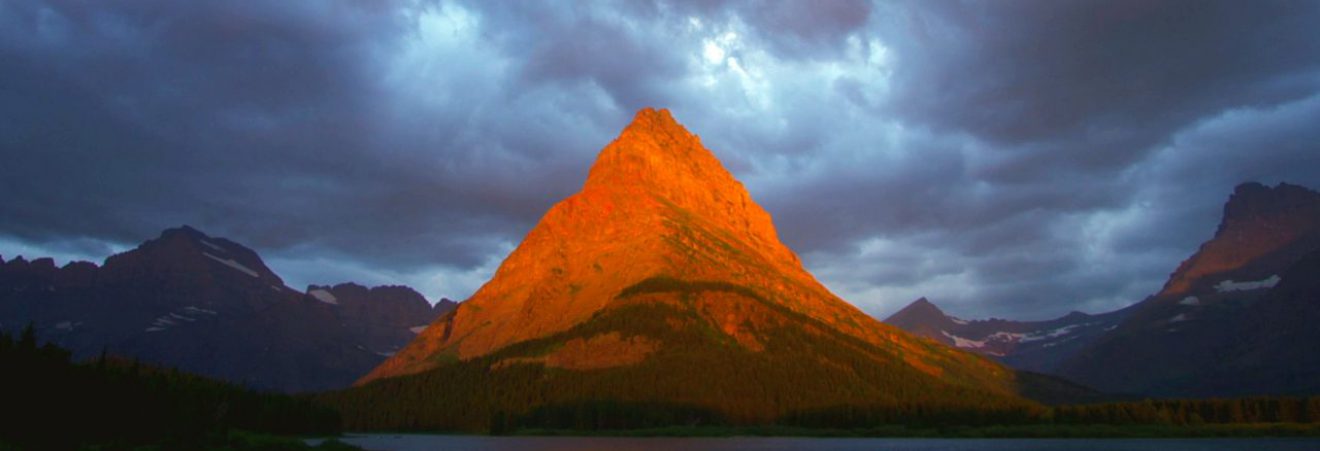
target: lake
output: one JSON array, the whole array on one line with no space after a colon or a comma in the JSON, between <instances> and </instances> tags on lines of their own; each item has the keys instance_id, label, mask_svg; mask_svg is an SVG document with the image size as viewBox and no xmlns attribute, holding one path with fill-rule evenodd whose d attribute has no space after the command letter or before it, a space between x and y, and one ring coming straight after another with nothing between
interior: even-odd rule
<instances>
[{"instance_id":1,"label":"lake","mask_svg":"<svg viewBox=\"0 0 1320 451\"><path fill-rule=\"evenodd\" d=\"M388 451L456 450L510 450L637 451L686 449L728 451L816 450L824 451L881 450L915 451L1008 450L1080 450L1175 451L1211 450L1300 451L1320 450L1320 439L1310 438L1186 439L954 439L846 438L737 437L725 438L658 438L572 437L501 437L445 435L369 434L351 434L340 440L369 450Z\"/></svg>"}]
</instances>

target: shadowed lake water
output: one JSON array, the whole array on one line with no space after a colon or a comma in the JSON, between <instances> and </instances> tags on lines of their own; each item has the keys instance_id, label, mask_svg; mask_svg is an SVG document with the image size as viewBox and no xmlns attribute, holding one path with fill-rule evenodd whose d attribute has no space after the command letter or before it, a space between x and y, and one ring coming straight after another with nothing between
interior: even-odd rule
<instances>
[{"instance_id":1,"label":"shadowed lake water","mask_svg":"<svg viewBox=\"0 0 1320 451\"><path fill-rule=\"evenodd\" d=\"M729 451L814 450L828 451L877 450L921 451L998 450L1107 450L1152 451L1248 450L1257 451L1303 451L1320 450L1320 439L1106 439L986 439L800 438L623 438L601 437L503 437L381 434L377 435L350 435L340 440L369 450L390 451L456 450L528 450L621 451L678 450L683 449Z\"/></svg>"}]
</instances>

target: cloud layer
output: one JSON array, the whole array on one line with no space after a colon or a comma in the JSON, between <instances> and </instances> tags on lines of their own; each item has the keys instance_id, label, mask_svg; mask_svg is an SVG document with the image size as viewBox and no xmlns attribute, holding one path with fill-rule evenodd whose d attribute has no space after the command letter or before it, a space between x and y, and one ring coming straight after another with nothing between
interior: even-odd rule
<instances>
[{"instance_id":1,"label":"cloud layer","mask_svg":"<svg viewBox=\"0 0 1320 451\"><path fill-rule=\"evenodd\" d=\"M1320 5L1306 2L835 2L607 2L541 3L385 1L185 2L0 1L0 252L99 259L183 222L249 244L293 283L365 282L413 284L430 297L464 297L478 287L549 206L578 189L594 156L642 106L667 107L711 147L774 215L783 238L832 289L875 315L884 315L923 295L961 316L1049 317L1073 310L1103 311L1142 299L1215 228L1222 202L1240 181L1320 183L1320 39Z\"/></svg>"}]
</instances>

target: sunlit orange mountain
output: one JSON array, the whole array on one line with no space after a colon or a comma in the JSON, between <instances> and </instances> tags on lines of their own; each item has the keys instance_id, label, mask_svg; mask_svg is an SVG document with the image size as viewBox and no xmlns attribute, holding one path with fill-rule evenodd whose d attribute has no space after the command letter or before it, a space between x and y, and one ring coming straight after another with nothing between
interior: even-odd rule
<instances>
[{"instance_id":1,"label":"sunlit orange mountain","mask_svg":"<svg viewBox=\"0 0 1320 451\"><path fill-rule=\"evenodd\" d=\"M481 430L493 415L523 415L542 407L603 400L687 406L738 421L768 421L796 412L850 404L939 403L977 408L1027 409L1032 405L1016 396L1016 374L995 362L912 336L876 320L831 293L804 269L798 257L780 241L770 217L695 135L676 122L667 110L644 109L599 155L582 190L552 207L483 287L364 378L353 389L329 397L344 408L350 425L373 428L419 426Z\"/></svg>"}]
</instances>

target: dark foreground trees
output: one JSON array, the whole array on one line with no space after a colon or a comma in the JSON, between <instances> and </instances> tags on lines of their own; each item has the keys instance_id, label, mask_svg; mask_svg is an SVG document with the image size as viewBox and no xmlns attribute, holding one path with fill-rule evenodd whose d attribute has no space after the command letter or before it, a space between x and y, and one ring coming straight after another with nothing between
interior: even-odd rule
<instances>
[{"instance_id":1,"label":"dark foreground trees","mask_svg":"<svg viewBox=\"0 0 1320 451\"><path fill-rule=\"evenodd\" d=\"M226 440L231 430L273 434L337 435L340 425L338 413L298 397L255 392L240 387L170 370L163 370L124 360L104 357L85 364L72 364L68 351L51 344L39 345L30 327L16 338L0 332L0 397L6 408L5 420L0 421L0 443L25 449L71 449L92 444L119 448L148 444L180 449L197 449Z\"/></svg>"},{"instance_id":2,"label":"dark foreground trees","mask_svg":"<svg viewBox=\"0 0 1320 451\"><path fill-rule=\"evenodd\" d=\"M1234 399L1161 400L1054 407L1053 421L1062 424L1100 424L1121 425L1144 424L1177 425L1285 423L1320 423L1320 397L1303 398L1297 397L1257 397Z\"/></svg>"}]
</instances>

